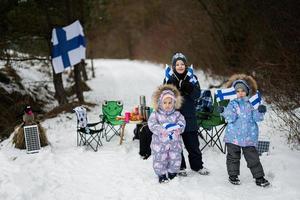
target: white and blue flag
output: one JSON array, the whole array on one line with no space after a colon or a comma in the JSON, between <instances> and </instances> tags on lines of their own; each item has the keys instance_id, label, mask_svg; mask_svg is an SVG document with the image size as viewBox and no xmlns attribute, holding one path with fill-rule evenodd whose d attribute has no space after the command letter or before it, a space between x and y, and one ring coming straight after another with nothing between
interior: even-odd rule
<instances>
[{"instance_id":1,"label":"white and blue flag","mask_svg":"<svg viewBox=\"0 0 300 200\"><path fill-rule=\"evenodd\" d=\"M78 20L71 24L65 27L59 28L54 28L52 31L52 41L51 39L52 45L52 62L54 69L55 73L62 73L65 69L78 63L83 59L85 59L86 55L86 41L84 36L83 29L79 21Z\"/></svg>"},{"instance_id":2,"label":"white and blue flag","mask_svg":"<svg viewBox=\"0 0 300 200\"><path fill-rule=\"evenodd\" d=\"M187 75L187 77L188 75L190 79L189 82L191 82L193 85L197 83L197 80L194 75L193 69L193 65L192 64L189 68L188 66L187 72L188 70Z\"/></svg>"},{"instance_id":3,"label":"white and blue flag","mask_svg":"<svg viewBox=\"0 0 300 200\"><path fill-rule=\"evenodd\" d=\"M167 131L167 132L171 132L178 129L182 127L181 125L173 123L164 123L163 126Z\"/></svg>"},{"instance_id":4,"label":"white and blue flag","mask_svg":"<svg viewBox=\"0 0 300 200\"><path fill-rule=\"evenodd\" d=\"M262 100L261 95L259 91L257 91L257 93L250 98L249 101L255 110L256 109L257 109L259 105L263 104L262 103Z\"/></svg>"},{"instance_id":5,"label":"white and blue flag","mask_svg":"<svg viewBox=\"0 0 300 200\"><path fill-rule=\"evenodd\" d=\"M177 130L183 126L178 124L172 123L164 123L163 126L167 131L168 133L168 137L171 141L173 139L173 135L175 130Z\"/></svg>"},{"instance_id":6,"label":"white and blue flag","mask_svg":"<svg viewBox=\"0 0 300 200\"><path fill-rule=\"evenodd\" d=\"M232 100L236 98L237 98L236 92L234 87L230 87L232 88L220 89L218 89L215 91L216 101L219 102L223 100Z\"/></svg>"},{"instance_id":7,"label":"white and blue flag","mask_svg":"<svg viewBox=\"0 0 300 200\"><path fill-rule=\"evenodd\" d=\"M166 63L165 72L165 80L166 84L171 77L173 73L172 68L168 65Z\"/></svg>"}]
</instances>

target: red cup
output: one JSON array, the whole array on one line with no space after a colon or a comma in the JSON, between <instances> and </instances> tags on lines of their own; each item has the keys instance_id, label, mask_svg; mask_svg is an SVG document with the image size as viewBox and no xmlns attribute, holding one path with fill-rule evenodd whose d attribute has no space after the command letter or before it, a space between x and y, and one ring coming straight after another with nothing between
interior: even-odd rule
<instances>
[{"instance_id":1,"label":"red cup","mask_svg":"<svg viewBox=\"0 0 300 200\"><path fill-rule=\"evenodd\" d=\"M125 112L125 122L128 123L129 122L131 113L129 112Z\"/></svg>"}]
</instances>

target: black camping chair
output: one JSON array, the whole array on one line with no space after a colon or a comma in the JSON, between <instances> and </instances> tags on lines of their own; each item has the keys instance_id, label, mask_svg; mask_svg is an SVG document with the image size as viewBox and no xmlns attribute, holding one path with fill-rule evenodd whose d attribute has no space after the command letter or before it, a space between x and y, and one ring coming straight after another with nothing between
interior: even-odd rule
<instances>
[{"instance_id":1,"label":"black camping chair","mask_svg":"<svg viewBox=\"0 0 300 200\"><path fill-rule=\"evenodd\" d=\"M103 132L103 128L98 129L97 131L96 126L96 125L101 124L101 121L96 123L88 123L86 110L83 106L79 106L73 109L76 114L77 118L77 146L80 146L85 145L90 147L95 151L97 151L99 146L102 146L101 137L101 133ZM93 127L95 129L90 129Z\"/></svg>"}]
</instances>

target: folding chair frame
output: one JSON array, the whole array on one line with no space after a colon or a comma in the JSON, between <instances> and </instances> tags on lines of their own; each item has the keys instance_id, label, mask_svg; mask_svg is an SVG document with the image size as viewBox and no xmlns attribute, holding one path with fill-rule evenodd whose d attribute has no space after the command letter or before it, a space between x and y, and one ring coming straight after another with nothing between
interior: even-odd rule
<instances>
[{"instance_id":1,"label":"folding chair frame","mask_svg":"<svg viewBox=\"0 0 300 200\"><path fill-rule=\"evenodd\" d=\"M217 126L211 127L211 129L206 129L202 127L199 128L198 133L198 134L200 137L205 143L205 144L201 149L202 152L206 146L210 146L212 147L217 146L217 147L221 152L225 154L226 152L226 144L222 145L220 138L227 125L226 123L224 124L222 124L221 128L217 129ZM204 139L203 133L205 133L205 137Z\"/></svg>"},{"instance_id":2,"label":"folding chair frame","mask_svg":"<svg viewBox=\"0 0 300 200\"><path fill-rule=\"evenodd\" d=\"M85 120L87 123L87 116L85 108L83 108L82 107L82 112L77 111L76 110L77 106L74 110L74 112L76 112L77 122L77 146L83 146L83 145L91 147L94 151L98 151L98 147L103 145L101 141L101 134L103 131L103 124L102 126L98 131L95 126L103 122L100 122L102 121L95 123L88 123L81 125L83 124L80 125L79 113L86 113L82 116L85 116ZM96 143L96 147L94 147L92 143ZM90 128L93 127L93 129ZM82 127L85 126L87 127Z\"/></svg>"},{"instance_id":3,"label":"folding chair frame","mask_svg":"<svg viewBox=\"0 0 300 200\"><path fill-rule=\"evenodd\" d=\"M103 130L104 129L97 130L93 130L88 127L84 128L78 128L77 131L77 146L80 146L84 145L89 146L96 152L98 149L98 147L103 145L101 141L101 134ZM96 144L96 146L95 148L92 144L93 140ZM97 124L99 124L98 122Z\"/></svg>"},{"instance_id":4,"label":"folding chair frame","mask_svg":"<svg viewBox=\"0 0 300 200\"><path fill-rule=\"evenodd\" d=\"M103 124L104 134L102 136L103 139L105 135L105 137L106 141L108 142L112 141L111 140L115 135L120 136L122 125L113 125L110 123L108 121L105 117L104 115L100 115L100 119L102 119ZM112 130L113 134L110 136L108 136L108 132L109 134ZM118 126L120 127L116 128L114 127Z\"/></svg>"}]
</instances>

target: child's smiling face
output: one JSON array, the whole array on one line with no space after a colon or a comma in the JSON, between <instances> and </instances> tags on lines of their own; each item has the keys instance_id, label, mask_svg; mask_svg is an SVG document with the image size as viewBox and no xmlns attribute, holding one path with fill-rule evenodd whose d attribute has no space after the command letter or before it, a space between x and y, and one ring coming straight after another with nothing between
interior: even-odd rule
<instances>
[{"instance_id":1,"label":"child's smiling face","mask_svg":"<svg viewBox=\"0 0 300 200\"><path fill-rule=\"evenodd\" d=\"M183 74L185 71L186 66L185 65L183 61L181 60L177 60L175 65L175 69L178 74Z\"/></svg>"},{"instance_id":2,"label":"child's smiling face","mask_svg":"<svg viewBox=\"0 0 300 200\"><path fill-rule=\"evenodd\" d=\"M240 88L236 90L237 97L240 98L246 97L246 92L242 89Z\"/></svg>"}]
</instances>

